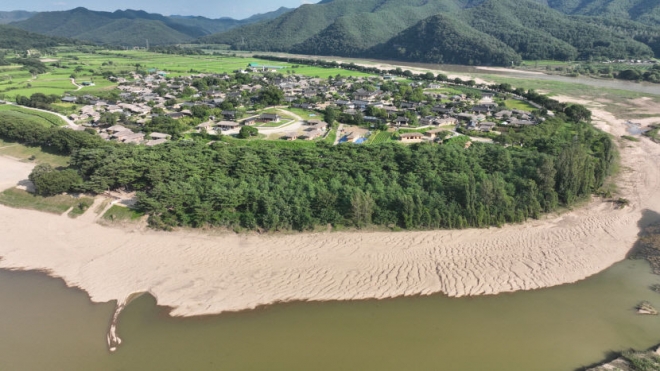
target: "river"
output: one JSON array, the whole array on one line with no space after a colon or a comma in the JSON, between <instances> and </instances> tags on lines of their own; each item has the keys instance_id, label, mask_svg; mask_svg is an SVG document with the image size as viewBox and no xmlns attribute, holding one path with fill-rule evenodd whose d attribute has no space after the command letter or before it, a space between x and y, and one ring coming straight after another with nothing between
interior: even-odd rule
<instances>
[{"instance_id":1,"label":"river","mask_svg":"<svg viewBox=\"0 0 660 371\"><path fill-rule=\"evenodd\" d=\"M660 295L650 290L649 285L660 282L660 277L652 275L647 262L627 260L583 282L547 289L494 296L452 299L441 295L374 301L279 304L251 311L198 318L170 318L166 308L156 307L154 298L145 295L130 303L120 317L119 332L124 341L116 353L108 352L105 336L114 308L112 303L92 304L83 291L66 287L62 281L36 272L0 272L0 370L298 370L537 370L572 370L605 359L607 351L618 351L630 348L644 349L660 342L660 318L637 315L632 308L641 300L648 300L660 308Z\"/></svg>"}]
</instances>

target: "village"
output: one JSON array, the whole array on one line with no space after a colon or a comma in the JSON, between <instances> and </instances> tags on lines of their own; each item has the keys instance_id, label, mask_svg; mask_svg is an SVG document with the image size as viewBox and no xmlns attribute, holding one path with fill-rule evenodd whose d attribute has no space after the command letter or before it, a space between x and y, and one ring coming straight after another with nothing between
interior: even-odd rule
<instances>
[{"instance_id":1,"label":"village","mask_svg":"<svg viewBox=\"0 0 660 371\"><path fill-rule=\"evenodd\" d=\"M368 139L377 133L389 133L388 138L406 143L443 140L449 137L467 135L487 141L500 133L498 128L536 125L544 119L534 111L541 107L518 96L486 90L425 81L402 81L391 76L378 77L331 77L324 79L297 75L291 69L275 66L262 66L252 62L246 69L230 74L197 74L181 77L168 77L165 71L151 69L145 74L132 73L130 78L108 77L118 84L118 90L111 99L89 95L77 96L65 95L61 102L77 104L81 109L68 117L83 129L93 130L106 140L151 146L199 135L206 137L223 135L236 138L292 141L299 140L327 140L335 144L347 142L368 144Z\"/></svg>"}]
</instances>

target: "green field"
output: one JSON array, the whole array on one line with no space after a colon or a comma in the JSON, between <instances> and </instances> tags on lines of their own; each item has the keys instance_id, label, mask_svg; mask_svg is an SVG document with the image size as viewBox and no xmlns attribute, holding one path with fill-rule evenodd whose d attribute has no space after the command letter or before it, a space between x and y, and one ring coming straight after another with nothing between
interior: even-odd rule
<instances>
[{"instance_id":1,"label":"green field","mask_svg":"<svg viewBox=\"0 0 660 371\"><path fill-rule=\"evenodd\" d=\"M323 114L316 111L308 110L297 108L288 108L285 110L293 113L301 117L305 120L309 120L313 119L318 120L323 120Z\"/></svg>"},{"instance_id":2,"label":"green field","mask_svg":"<svg viewBox=\"0 0 660 371\"><path fill-rule=\"evenodd\" d=\"M69 157L45 152L39 147L30 147L16 143L4 141L0 138L0 155L4 155L14 157L23 160L32 160L38 163L48 163L55 167L67 167L69 162Z\"/></svg>"},{"instance_id":3,"label":"green field","mask_svg":"<svg viewBox=\"0 0 660 371\"><path fill-rule=\"evenodd\" d=\"M57 214L61 214L73 207L80 207L81 203L88 203L89 198L78 199L68 195L59 195L51 197L46 197L38 196L16 188L12 188L0 193L0 203L6 206L24 209L30 209ZM76 215L81 215L83 211Z\"/></svg>"},{"instance_id":4,"label":"green field","mask_svg":"<svg viewBox=\"0 0 660 371\"><path fill-rule=\"evenodd\" d=\"M114 222L129 221L135 221L140 219L144 214L136 210L126 207L114 205L101 217L108 221Z\"/></svg>"},{"instance_id":5,"label":"green field","mask_svg":"<svg viewBox=\"0 0 660 371\"><path fill-rule=\"evenodd\" d=\"M18 106L4 104L6 105L0 105L0 115L8 117L14 117L38 123L45 126L65 126L66 122L61 118L55 115L46 112L34 110Z\"/></svg>"},{"instance_id":6,"label":"green field","mask_svg":"<svg viewBox=\"0 0 660 371\"><path fill-rule=\"evenodd\" d=\"M509 99L504 102L507 108L521 110L530 112L535 110L537 109L526 102L518 100L513 99Z\"/></svg>"},{"instance_id":7,"label":"green field","mask_svg":"<svg viewBox=\"0 0 660 371\"><path fill-rule=\"evenodd\" d=\"M391 132L385 131L381 131L379 132L371 135L368 139L367 144L378 144L386 142L391 140L392 138L393 133Z\"/></svg>"}]
</instances>

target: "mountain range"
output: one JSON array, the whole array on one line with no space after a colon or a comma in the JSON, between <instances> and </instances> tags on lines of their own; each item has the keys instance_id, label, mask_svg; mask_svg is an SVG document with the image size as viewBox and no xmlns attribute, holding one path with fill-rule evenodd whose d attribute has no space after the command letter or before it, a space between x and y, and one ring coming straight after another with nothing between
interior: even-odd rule
<instances>
[{"instance_id":1,"label":"mountain range","mask_svg":"<svg viewBox=\"0 0 660 371\"><path fill-rule=\"evenodd\" d=\"M183 43L192 41L200 37L256 22L263 22L277 17L291 10L283 7L273 12L258 15L242 20L237 20L230 18L211 19L203 17L165 16L138 10L119 10L112 12L94 11L80 7L66 11L40 12L26 19L11 23L11 26L27 31L50 36L63 37L94 42L100 44L127 46L145 45L147 39L150 45L162 45Z\"/></svg>"},{"instance_id":2,"label":"mountain range","mask_svg":"<svg viewBox=\"0 0 660 371\"><path fill-rule=\"evenodd\" d=\"M201 42L227 44L234 49L290 52L302 54L371 57L439 63L510 65L524 59L546 59L569 60L599 57L609 58L650 57L659 52L660 34L660 3L656 0L358 0L326 0L314 5L306 5L273 20L244 26L202 38Z\"/></svg>"},{"instance_id":3,"label":"mountain range","mask_svg":"<svg viewBox=\"0 0 660 371\"><path fill-rule=\"evenodd\" d=\"M198 17L165 16L132 10L109 12L98 12L80 8L62 12L42 12L10 25L39 34L85 40L101 44L130 46L144 45L147 38L152 46L183 43L224 44L235 50L274 51L316 55L383 58L438 63L509 65L528 59L572 60L598 58L646 58L660 55L660 1L656 0L323 0L316 4L305 4L295 9L282 8L276 11L239 20L229 18L213 19Z\"/></svg>"},{"instance_id":4,"label":"mountain range","mask_svg":"<svg viewBox=\"0 0 660 371\"><path fill-rule=\"evenodd\" d=\"M20 11L0 11L0 24L5 24L25 20L37 14L36 12Z\"/></svg>"}]
</instances>

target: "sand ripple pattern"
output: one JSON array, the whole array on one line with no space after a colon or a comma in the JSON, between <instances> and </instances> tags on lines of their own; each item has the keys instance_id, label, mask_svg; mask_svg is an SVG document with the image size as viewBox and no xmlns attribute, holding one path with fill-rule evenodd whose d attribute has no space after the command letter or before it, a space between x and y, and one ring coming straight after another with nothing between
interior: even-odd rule
<instances>
[{"instance_id":1,"label":"sand ripple pattern","mask_svg":"<svg viewBox=\"0 0 660 371\"><path fill-rule=\"evenodd\" d=\"M610 203L595 201L576 211L524 224L480 230L386 233L332 233L267 236L207 235L195 232L162 233L153 231L133 231L113 229L95 224L88 219L72 220L37 212L0 207L0 267L15 269L41 269L87 291L94 301L122 301L134 292L151 292L157 299L159 304L172 307L172 316L190 316L242 310L278 302L371 299L442 293L452 296L479 295L542 288L576 281L597 273L623 259L636 240L640 229L638 224L644 210L660 211L660 146L644 139L623 150L623 170L620 184L621 192L633 202L631 207L617 209ZM29 169L12 170L17 180L26 178ZM11 160L0 158L0 169L9 169Z\"/></svg>"}]
</instances>

